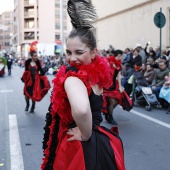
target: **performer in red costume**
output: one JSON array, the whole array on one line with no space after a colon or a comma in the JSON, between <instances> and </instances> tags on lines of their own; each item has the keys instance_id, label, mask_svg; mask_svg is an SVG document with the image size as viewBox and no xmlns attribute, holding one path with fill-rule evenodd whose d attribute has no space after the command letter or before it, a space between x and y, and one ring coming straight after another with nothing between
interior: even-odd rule
<instances>
[{"instance_id":1,"label":"performer in red costume","mask_svg":"<svg viewBox=\"0 0 170 170\"><path fill-rule=\"evenodd\" d=\"M103 101L102 100L103 87L107 88L111 86L112 81L111 76L111 70L105 58L97 56L96 40L92 31L91 20L96 18L92 4L84 0L79 1L77 0L68 0L68 11L74 28L69 35L66 41L66 59L70 66L68 67L62 66L53 81L54 86L51 98L51 104L49 108L49 112L47 113L45 131L43 144L44 154L43 162L41 168L43 170L125 170L124 161L124 156L122 143L120 138L117 134L106 128L99 125L102 121L101 110Z\"/></svg>"},{"instance_id":2,"label":"performer in red costume","mask_svg":"<svg viewBox=\"0 0 170 170\"><path fill-rule=\"evenodd\" d=\"M122 96L121 92L123 91L123 87L121 85L121 72L120 72L122 68L121 63L123 53L121 50L117 50L113 52L114 54L114 56L109 56L107 59L111 69L112 69L113 73L112 84L112 86L106 89L107 88L104 88L103 99L103 105L102 112L104 113L105 117L105 118L108 122L112 124L117 125L117 122L114 120L113 115L113 111L115 107L119 104L121 105L122 101Z\"/></svg>"},{"instance_id":3,"label":"performer in red costume","mask_svg":"<svg viewBox=\"0 0 170 170\"><path fill-rule=\"evenodd\" d=\"M36 101L40 101L47 93L50 88L50 84L41 67L41 64L39 60L37 55L36 48L37 41L36 41L30 44L30 54L31 58L25 61L25 70L21 79L25 84L24 89L24 93L26 102L26 106L25 111L28 111L30 103L29 102L30 98L32 101L32 105L30 111L30 113L33 113L35 108L35 105Z\"/></svg>"}]
</instances>

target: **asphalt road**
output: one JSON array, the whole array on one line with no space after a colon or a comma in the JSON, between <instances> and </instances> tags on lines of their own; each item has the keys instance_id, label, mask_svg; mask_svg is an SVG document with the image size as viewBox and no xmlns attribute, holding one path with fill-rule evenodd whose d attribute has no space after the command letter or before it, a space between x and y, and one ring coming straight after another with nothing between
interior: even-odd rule
<instances>
[{"instance_id":1,"label":"asphalt road","mask_svg":"<svg viewBox=\"0 0 170 170\"><path fill-rule=\"evenodd\" d=\"M5 75L4 77L0 77L0 170L40 170L41 161L43 153L42 152L42 147L43 129L45 122L45 115L48 109L50 102L50 92L44 97L42 101L36 104L35 113L29 113L24 111L25 106L25 102L23 94L23 84L20 79L24 70L24 69L14 65L12 71L12 76ZM148 112L142 106L135 107L129 112L124 111L118 106L113 112L115 119L118 123L120 138L121 136L124 146L126 169L129 170L170 170L170 115L165 114L165 110L158 110L153 108L152 111ZM102 125L110 128L112 125L103 120ZM52 75L48 75L50 82L54 78Z\"/></svg>"}]
</instances>

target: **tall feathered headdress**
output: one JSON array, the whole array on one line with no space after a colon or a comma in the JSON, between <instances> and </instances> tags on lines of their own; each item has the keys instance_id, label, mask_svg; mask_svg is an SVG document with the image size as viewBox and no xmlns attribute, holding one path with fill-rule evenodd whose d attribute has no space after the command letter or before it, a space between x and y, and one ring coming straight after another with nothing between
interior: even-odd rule
<instances>
[{"instance_id":1,"label":"tall feathered headdress","mask_svg":"<svg viewBox=\"0 0 170 170\"><path fill-rule=\"evenodd\" d=\"M36 52L37 50L37 45L38 41L35 41L31 43L30 46L30 52Z\"/></svg>"},{"instance_id":2,"label":"tall feathered headdress","mask_svg":"<svg viewBox=\"0 0 170 170\"><path fill-rule=\"evenodd\" d=\"M68 4L68 6L67 10L69 15L71 19L71 22L74 28L84 28L89 29L93 28L93 27L92 23L97 19L97 15L95 10L94 7L91 2L88 2L84 0L69 0L67 6Z\"/></svg>"}]
</instances>

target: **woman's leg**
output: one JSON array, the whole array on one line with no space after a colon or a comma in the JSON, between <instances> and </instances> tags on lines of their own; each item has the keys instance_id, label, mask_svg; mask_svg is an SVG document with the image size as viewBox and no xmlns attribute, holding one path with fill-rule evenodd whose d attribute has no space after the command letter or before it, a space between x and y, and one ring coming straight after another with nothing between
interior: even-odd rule
<instances>
[{"instance_id":1,"label":"woman's leg","mask_svg":"<svg viewBox=\"0 0 170 170\"><path fill-rule=\"evenodd\" d=\"M166 114L170 114L170 102L168 105L168 109L166 113Z\"/></svg>"},{"instance_id":2,"label":"woman's leg","mask_svg":"<svg viewBox=\"0 0 170 170\"><path fill-rule=\"evenodd\" d=\"M29 98L25 95L26 106L25 111L28 111L29 107Z\"/></svg>"},{"instance_id":3,"label":"woman's leg","mask_svg":"<svg viewBox=\"0 0 170 170\"><path fill-rule=\"evenodd\" d=\"M108 104L108 118L106 120L110 123L115 124L113 125L117 125L117 122L114 120L113 115L113 111L116 106L117 106L118 102L118 100L113 98L108 98L109 103Z\"/></svg>"},{"instance_id":4,"label":"woman's leg","mask_svg":"<svg viewBox=\"0 0 170 170\"><path fill-rule=\"evenodd\" d=\"M32 105L30 111L30 113L33 113L35 108L35 101L32 100Z\"/></svg>"}]
</instances>

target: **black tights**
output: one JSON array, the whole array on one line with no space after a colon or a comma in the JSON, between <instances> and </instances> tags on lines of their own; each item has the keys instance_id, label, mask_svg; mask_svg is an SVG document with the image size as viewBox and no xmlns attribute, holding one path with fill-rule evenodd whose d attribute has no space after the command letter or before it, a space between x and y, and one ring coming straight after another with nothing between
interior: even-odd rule
<instances>
[{"instance_id":1,"label":"black tights","mask_svg":"<svg viewBox=\"0 0 170 170\"><path fill-rule=\"evenodd\" d=\"M111 117L113 112L114 108L118 105L118 100L113 98L108 98L108 112Z\"/></svg>"},{"instance_id":2,"label":"black tights","mask_svg":"<svg viewBox=\"0 0 170 170\"><path fill-rule=\"evenodd\" d=\"M29 102L29 97L27 96L25 96L26 104L29 108L30 103ZM34 110L35 106L35 101L32 100L32 110Z\"/></svg>"}]
</instances>

